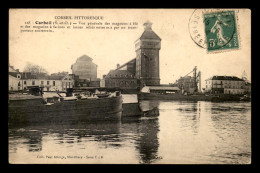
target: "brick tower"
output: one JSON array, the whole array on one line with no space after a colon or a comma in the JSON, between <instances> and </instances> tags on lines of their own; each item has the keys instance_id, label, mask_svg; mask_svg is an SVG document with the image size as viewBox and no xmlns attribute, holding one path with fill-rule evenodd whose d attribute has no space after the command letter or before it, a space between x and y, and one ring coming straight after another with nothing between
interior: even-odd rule
<instances>
[{"instance_id":1,"label":"brick tower","mask_svg":"<svg viewBox=\"0 0 260 173\"><path fill-rule=\"evenodd\" d=\"M136 76L140 81L141 86L145 85L149 86L160 85L159 64L159 51L161 47L161 39L152 29L152 23L148 21L143 24L144 26L144 31L139 39L137 39L135 43L136 59Z\"/></svg>"}]
</instances>

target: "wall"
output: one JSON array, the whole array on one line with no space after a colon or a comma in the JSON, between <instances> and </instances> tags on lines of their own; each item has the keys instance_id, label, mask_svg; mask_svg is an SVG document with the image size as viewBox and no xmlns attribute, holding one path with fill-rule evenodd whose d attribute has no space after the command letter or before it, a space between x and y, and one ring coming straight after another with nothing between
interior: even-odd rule
<instances>
[{"instance_id":1,"label":"wall","mask_svg":"<svg viewBox=\"0 0 260 173\"><path fill-rule=\"evenodd\" d=\"M105 81L105 87L110 88L116 88L129 89L133 89L137 88L137 79L133 78L122 78L124 79L118 78L106 78Z\"/></svg>"},{"instance_id":2,"label":"wall","mask_svg":"<svg viewBox=\"0 0 260 173\"><path fill-rule=\"evenodd\" d=\"M215 89L219 89L223 88L224 90L224 94L243 94L245 91L245 82L243 81L224 80L207 80L206 85L205 91L208 92Z\"/></svg>"},{"instance_id":3,"label":"wall","mask_svg":"<svg viewBox=\"0 0 260 173\"><path fill-rule=\"evenodd\" d=\"M14 77L10 75L9 76L9 91L15 91L22 90L22 85L21 87L22 83L21 80L18 78ZM18 85L20 81L20 88Z\"/></svg>"}]
</instances>

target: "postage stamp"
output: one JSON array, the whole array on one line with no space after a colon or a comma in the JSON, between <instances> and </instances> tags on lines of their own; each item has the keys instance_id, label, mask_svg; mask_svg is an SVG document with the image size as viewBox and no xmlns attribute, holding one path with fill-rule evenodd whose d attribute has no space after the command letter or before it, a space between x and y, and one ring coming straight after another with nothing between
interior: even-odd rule
<instances>
[{"instance_id":1,"label":"postage stamp","mask_svg":"<svg viewBox=\"0 0 260 173\"><path fill-rule=\"evenodd\" d=\"M217 12L213 13L203 14L205 30L207 50L208 52L212 52L221 50L222 51L232 49L238 49L239 47L238 35L237 28L235 11L224 11L220 12Z\"/></svg>"}]
</instances>

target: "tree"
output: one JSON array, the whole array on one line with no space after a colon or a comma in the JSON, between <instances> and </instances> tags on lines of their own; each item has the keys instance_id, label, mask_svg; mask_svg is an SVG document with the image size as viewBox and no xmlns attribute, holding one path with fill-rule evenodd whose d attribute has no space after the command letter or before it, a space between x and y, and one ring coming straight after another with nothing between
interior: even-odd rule
<instances>
[{"instance_id":1,"label":"tree","mask_svg":"<svg viewBox=\"0 0 260 173\"><path fill-rule=\"evenodd\" d=\"M29 62L28 61L23 71L26 72L30 72L32 74L48 74L48 71L46 69L41 66L34 64L33 64Z\"/></svg>"}]
</instances>

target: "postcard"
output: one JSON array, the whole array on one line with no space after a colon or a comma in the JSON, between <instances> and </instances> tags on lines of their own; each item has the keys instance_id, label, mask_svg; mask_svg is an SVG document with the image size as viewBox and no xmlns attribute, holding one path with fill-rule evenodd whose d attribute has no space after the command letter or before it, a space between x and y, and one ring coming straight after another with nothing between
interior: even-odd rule
<instances>
[{"instance_id":1,"label":"postcard","mask_svg":"<svg viewBox=\"0 0 260 173\"><path fill-rule=\"evenodd\" d=\"M9 9L9 78L8 90L9 94L8 107L8 159L10 164L251 164L251 9L108 9Z\"/></svg>"}]
</instances>

